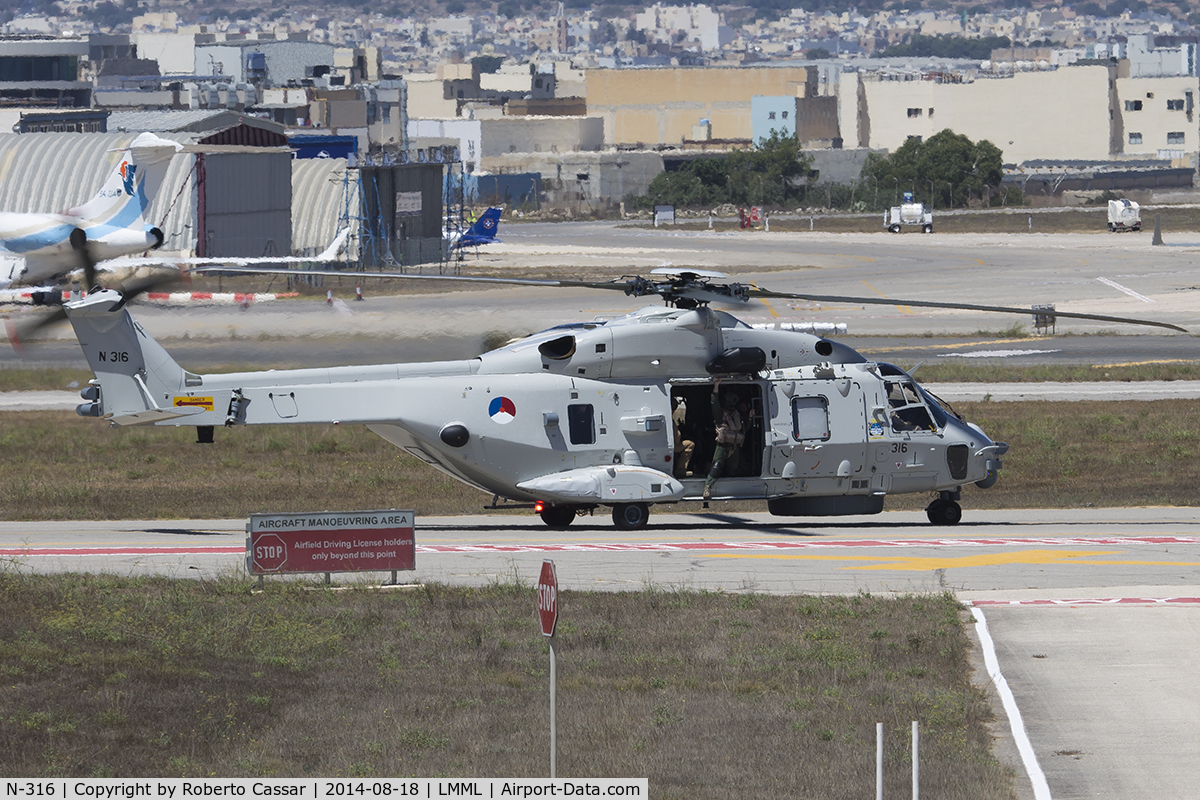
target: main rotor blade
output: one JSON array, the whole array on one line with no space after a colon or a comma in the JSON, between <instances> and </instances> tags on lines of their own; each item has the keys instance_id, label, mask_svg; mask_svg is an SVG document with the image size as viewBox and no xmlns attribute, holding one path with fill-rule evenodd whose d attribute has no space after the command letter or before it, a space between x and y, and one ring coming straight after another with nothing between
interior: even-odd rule
<instances>
[{"instance_id":1,"label":"main rotor blade","mask_svg":"<svg viewBox=\"0 0 1200 800\"><path fill-rule=\"evenodd\" d=\"M259 275L264 274L282 275L296 277L330 277L360 279L388 279L474 283L487 283L505 285L522 285L546 287L602 289L632 293L632 286L640 279L632 278L593 282L550 279L505 278L496 277L413 274L390 272L353 272L334 270L320 270L218 266L202 266L190 269L191 273L219 272L229 274Z\"/></svg>"},{"instance_id":2,"label":"main rotor blade","mask_svg":"<svg viewBox=\"0 0 1200 800\"><path fill-rule=\"evenodd\" d=\"M39 331L45 327L59 323L67 319L66 313L60 305L51 311L38 313L35 317L26 318L18 321L6 320L5 324L9 343L15 353L24 354L24 344Z\"/></svg>"},{"instance_id":3,"label":"main rotor blade","mask_svg":"<svg viewBox=\"0 0 1200 800\"><path fill-rule=\"evenodd\" d=\"M24 346L36 333L49 326L57 324L67 319L67 314L62 306L57 306L53 310L35 314L17 321L7 320L6 327L10 345L18 353L24 353ZM158 287L178 280L178 275L167 273L161 273L127 281L119 287L126 303L142 294L153 290Z\"/></svg>"},{"instance_id":4,"label":"main rotor blade","mask_svg":"<svg viewBox=\"0 0 1200 800\"><path fill-rule=\"evenodd\" d=\"M1013 313L1023 315L1031 315L1035 313L1032 308L1028 308L900 299L841 296L781 292L753 287L748 292L751 297L757 297L806 300L827 303L887 305L966 310L994 313ZM1042 312L1047 316L1159 327L1184 333L1191 333L1187 329L1173 324L1149 320L1105 315L1058 311Z\"/></svg>"}]
</instances>

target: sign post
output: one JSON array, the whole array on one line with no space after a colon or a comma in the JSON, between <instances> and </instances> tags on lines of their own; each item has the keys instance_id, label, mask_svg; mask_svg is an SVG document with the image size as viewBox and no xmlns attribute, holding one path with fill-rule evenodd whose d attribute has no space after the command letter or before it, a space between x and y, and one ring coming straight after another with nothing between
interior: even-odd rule
<instances>
[{"instance_id":1,"label":"sign post","mask_svg":"<svg viewBox=\"0 0 1200 800\"><path fill-rule=\"evenodd\" d=\"M550 777L553 781L556 777L556 659L554 635L558 610L558 585L553 561L544 560L537 587L537 608L543 635L548 638L550 650Z\"/></svg>"}]
</instances>

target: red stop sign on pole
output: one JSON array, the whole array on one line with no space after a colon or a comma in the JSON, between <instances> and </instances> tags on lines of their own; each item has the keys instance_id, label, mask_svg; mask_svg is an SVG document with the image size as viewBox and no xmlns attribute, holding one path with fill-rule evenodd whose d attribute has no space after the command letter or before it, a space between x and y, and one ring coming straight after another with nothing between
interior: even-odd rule
<instances>
[{"instance_id":1,"label":"red stop sign on pole","mask_svg":"<svg viewBox=\"0 0 1200 800\"><path fill-rule=\"evenodd\" d=\"M278 570L283 566L287 558L286 545L280 537L272 533L255 536L252 543L252 554L253 564L258 572L270 572Z\"/></svg>"},{"instance_id":2,"label":"red stop sign on pole","mask_svg":"<svg viewBox=\"0 0 1200 800\"><path fill-rule=\"evenodd\" d=\"M537 588L537 607L543 635L548 637L554 634L558 610L557 604L558 596L558 587L553 561L547 560L543 562Z\"/></svg>"}]
</instances>

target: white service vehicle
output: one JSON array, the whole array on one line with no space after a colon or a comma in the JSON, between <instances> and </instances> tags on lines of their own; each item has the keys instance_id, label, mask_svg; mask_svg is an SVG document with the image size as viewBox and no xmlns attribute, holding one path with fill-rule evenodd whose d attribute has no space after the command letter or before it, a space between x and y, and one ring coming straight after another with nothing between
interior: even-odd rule
<instances>
[{"instance_id":1,"label":"white service vehicle","mask_svg":"<svg viewBox=\"0 0 1200 800\"><path fill-rule=\"evenodd\" d=\"M900 233L903 226L920 226L923 233L933 233L932 212L921 203L914 202L912 192L905 192L903 202L900 206L891 207L885 218L885 225L888 231L894 233Z\"/></svg>"},{"instance_id":2,"label":"white service vehicle","mask_svg":"<svg viewBox=\"0 0 1200 800\"><path fill-rule=\"evenodd\" d=\"M1130 230L1140 233L1141 227L1140 207L1138 203L1125 199L1108 201L1108 229L1112 232Z\"/></svg>"}]
</instances>

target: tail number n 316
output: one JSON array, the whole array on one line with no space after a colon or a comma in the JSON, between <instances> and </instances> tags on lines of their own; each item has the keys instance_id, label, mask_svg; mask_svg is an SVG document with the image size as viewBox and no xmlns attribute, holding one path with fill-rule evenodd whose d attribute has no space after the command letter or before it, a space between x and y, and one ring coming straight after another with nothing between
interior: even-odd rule
<instances>
[{"instance_id":1,"label":"tail number n 316","mask_svg":"<svg viewBox=\"0 0 1200 800\"><path fill-rule=\"evenodd\" d=\"M102 362L124 363L129 361L129 353L126 351L98 351L98 360Z\"/></svg>"}]
</instances>

